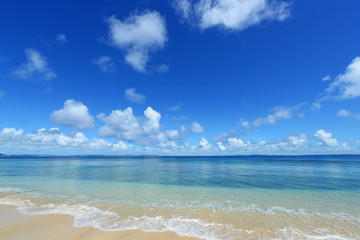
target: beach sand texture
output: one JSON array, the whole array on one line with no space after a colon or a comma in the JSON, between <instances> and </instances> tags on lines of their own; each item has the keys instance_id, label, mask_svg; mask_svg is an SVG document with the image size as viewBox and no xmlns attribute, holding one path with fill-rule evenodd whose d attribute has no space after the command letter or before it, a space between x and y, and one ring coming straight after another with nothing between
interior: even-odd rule
<instances>
[{"instance_id":1,"label":"beach sand texture","mask_svg":"<svg viewBox=\"0 0 360 240\"><path fill-rule=\"evenodd\" d=\"M181 237L170 231L162 232L146 232L138 230L110 231L104 231L90 227L74 227L73 224L74 221L72 216L68 215L55 214L37 215L23 215L13 206L0 205L0 239L3 240L79 240L166 240L196 240L196 238L186 237Z\"/></svg>"}]
</instances>

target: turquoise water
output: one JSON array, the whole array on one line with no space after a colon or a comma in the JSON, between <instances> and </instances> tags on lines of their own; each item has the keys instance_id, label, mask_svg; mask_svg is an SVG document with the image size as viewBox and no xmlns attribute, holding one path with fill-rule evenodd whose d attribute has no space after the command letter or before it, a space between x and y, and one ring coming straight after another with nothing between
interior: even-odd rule
<instances>
[{"instance_id":1,"label":"turquoise water","mask_svg":"<svg viewBox=\"0 0 360 240\"><path fill-rule=\"evenodd\" d=\"M180 235L211 239L360 239L360 156L283 156L279 157L252 156L248 157L184 157L172 158L168 157L154 158L97 158L93 157L81 158L5 158L0 158L0 203L16 205L21 212L27 214L37 214L58 213L74 215L74 226L92 226L106 230L140 229L146 231L173 231Z\"/></svg>"}]
</instances>

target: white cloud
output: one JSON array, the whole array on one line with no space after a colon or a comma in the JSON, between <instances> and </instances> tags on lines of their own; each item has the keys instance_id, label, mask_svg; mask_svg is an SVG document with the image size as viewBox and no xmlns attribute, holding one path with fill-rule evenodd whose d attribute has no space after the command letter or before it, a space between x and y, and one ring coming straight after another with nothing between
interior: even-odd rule
<instances>
[{"instance_id":1,"label":"white cloud","mask_svg":"<svg viewBox=\"0 0 360 240\"><path fill-rule=\"evenodd\" d=\"M336 100L351 99L355 98L360 97L360 57L356 57L347 67L345 73L338 75L325 91L324 96L319 100L323 101L331 98Z\"/></svg>"},{"instance_id":2,"label":"white cloud","mask_svg":"<svg viewBox=\"0 0 360 240\"><path fill-rule=\"evenodd\" d=\"M187 0L175 0L172 5L177 13L180 14L183 20L189 21L193 14L193 7L191 2Z\"/></svg>"},{"instance_id":3,"label":"white cloud","mask_svg":"<svg viewBox=\"0 0 360 240\"><path fill-rule=\"evenodd\" d=\"M182 103L178 102L177 104L171 107L170 106L170 111L177 111L182 110Z\"/></svg>"},{"instance_id":4,"label":"white cloud","mask_svg":"<svg viewBox=\"0 0 360 240\"><path fill-rule=\"evenodd\" d=\"M144 95L141 94L136 92L136 89L132 88L128 89L126 89L125 92L125 98L132 102L140 103L144 103L146 99Z\"/></svg>"},{"instance_id":5,"label":"white cloud","mask_svg":"<svg viewBox=\"0 0 360 240\"><path fill-rule=\"evenodd\" d=\"M92 62L100 68L103 72L108 73L113 72L116 68L111 58L112 57L106 56L101 56L96 59L92 61Z\"/></svg>"},{"instance_id":6,"label":"white cloud","mask_svg":"<svg viewBox=\"0 0 360 240\"><path fill-rule=\"evenodd\" d=\"M2 137L3 138L8 139L19 136L20 134L21 136L24 131L21 129L17 130L14 128L4 128L0 133L0 134Z\"/></svg>"},{"instance_id":7,"label":"white cloud","mask_svg":"<svg viewBox=\"0 0 360 240\"><path fill-rule=\"evenodd\" d=\"M323 76L322 81L326 82L324 81L330 81L331 79L332 78L328 75L324 77Z\"/></svg>"},{"instance_id":8,"label":"white cloud","mask_svg":"<svg viewBox=\"0 0 360 240\"><path fill-rule=\"evenodd\" d=\"M0 99L2 99L5 95L5 91L0 90Z\"/></svg>"},{"instance_id":9,"label":"white cloud","mask_svg":"<svg viewBox=\"0 0 360 240\"><path fill-rule=\"evenodd\" d=\"M312 104L311 109L312 111L316 111L320 109L321 109L322 106L320 102L315 102L313 103Z\"/></svg>"},{"instance_id":10,"label":"white cloud","mask_svg":"<svg viewBox=\"0 0 360 240\"><path fill-rule=\"evenodd\" d=\"M240 119L238 123L239 123L239 125L243 127L248 129L249 127L250 129L250 125L249 121L243 120L245 119Z\"/></svg>"},{"instance_id":11,"label":"white cloud","mask_svg":"<svg viewBox=\"0 0 360 240\"><path fill-rule=\"evenodd\" d=\"M116 150L124 150L128 149L132 147L132 145L129 145L125 143L122 141L118 141L117 143L113 144L113 148Z\"/></svg>"},{"instance_id":12,"label":"white cloud","mask_svg":"<svg viewBox=\"0 0 360 240\"><path fill-rule=\"evenodd\" d=\"M100 150L115 152L130 149L132 146L120 141L114 144L101 139L96 138L89 140L83 133L79 132L72 136L66 135L58 128L47 129L43 128L24 135L22 129L17 130L13 128L4 128L0 133L0 149L15 149L35 151L42 150L59 150L63 153L64 150L83 150L87 151Z\"/></svg>"},{"instance_id":13,"label":"white cloud","mask_svg":"<svg viewBox=\"0 0 360 240\"><path fill-rule=\"evenodd\" d=\"M107 20L109 28L109 39L111 44L119 49L123 50L126 62L139 72L145 72L147 63L149 59L149 53L163 48L165 43L167 40L167 33L165 20L157 11L148 11L141 14L134 14L122 21L113 16L112 16Z\"/></svg>"},{"instance_id":14,"label":"white cloud","mask_svg":"<svg viewBox=\"0 0 360 240\"><path fill-rule=\"evenodd\" d=\"M58 34L55 39L56 39L56 41L60 44L65 44L67 42L67 38L65 34Z\"/></svg>"},{"instance_id":15,"label":"white cloud","mask_svg":"<svg viewBox=\"0 0 360 240\"><path fill-rule=\"evenodd\" d=\"M233 137L235 138L229 138L228 140L228 144L232 147L238 148L242 148L246 147L250 145L250 142L244 142L240 139Z\"/></svg>"},{"instance_id":16,"label":"white cloud","mask_svg":"<svg viewBox=\"0 0 360 240\"><path fill-rule=\"evenodd\" d=\"M298 135L292 135L288 136L288 142L293 145L296 146L301 146L305 144L307 144L308 137L304 134L299 134L301 135L296 136Z\"/></svg>"},{"instance_id":17,"label":"white cloud","mask_svg":"<svg viewBox=\"0 0 360 240\"><path fill-rule=\"evenodd\" d=\"M194 133L200 133L204 132L204 128L197 122L192 122L190 126L191 131Z\"/></svg>"},{"instance_id":18,"label":"white cloud","mask_svg":"<svg viewBox=\"0 0 360 240\"><path fill-rule=\"evenodd\" d=\"M227 137L227 134L223 134L222 136L215 139L217 145L217 149L226 154L282 154L297 153L302 154L305 152L316 152L318 149L314 147L309 144L307 135L302 133L298 135L290 134L287 138L283 139L278 139L274 142L267 142L259 138L258 141L253 142L236 137Z\"/></svg>"},{"instance_id":19,"label":"white cloud","mask_svg":"<svg viewBox=\"0 0 360 240\"><path fill-rule=\"evenodd\" d=\"M81 130L90 129L94 128L94 117L90 115L87 106L80 102L78 102L72 99L67 99L69 100L66 100L62 109L54 111L51 115L50 117L53 122L57 124L69 127L75 130Z\"/></svg>"},{"instance_id":20,"label":"white cloud","mask_svg":"<svg viewBox=\"0 0 360 240\"><path fill-rule=\"evenodd\" d=\"M336 115L336 116L341 117L351 117L352 115L353 114L349 111L344 109L342 109L338 111Z\"/></svg>"},{"instance_id":21,"label":"white cloud","mask_svg":"<svg viewBox=\"0 0 360 240\"><path fill-rule=\"evenodd\" d=\"M290 16L290 4L284 1L272 0L200 0L196 2L187 0L175 0L173 6L177 13L181 15L182 19L203 29L218 27L227 29L240 31L252 26L257 25L266 20L275 20L282 21Z\"/></svg>"},{"instance_id":22,"label":"white cloud","mask_svg":"<svg viewBox=\"0 0 360 240\"><path fill-rule=\"evenodd\" d=\"M224 147L223 144L221 142L217 142L217 144L218 148L222 151L225 151L226 149L225 145Z\"/></svg>"},{"instance_id":23,"label":"white cloud","mask_svg":"<svg viewBox=\"0 0 360 240\"><path fill-rule=\"evenodd\" d=\"M146 134L150 134L154 132L158 132L160 127L160 121L161 117L160 113L159 113L151 108L152 107L148 107L144 112L146 119L143 123L143 129L145 133Z\"/></svg>"},{"instance_id":24,"label":"white cloud","mask_svg":"<svg viewBox=\"0 0 360 240\"><path fill-rule=\"evenodd\" d=\"M202 137L199 143L200 148L204 150L207 150L211 148L211 144L203 137Z\"/></svg>"},{"instance_id":25,"label":"white cloud","mask_svg":"<svg viewBox=\"0 0 360 240\"><path fill-rule=\"evenodd\" d=\"M78 132L74 135L67 135L63 133L61 129L57 128L46 129L42 128L25 135L23 129L5 128L0 131L0 150L26 150L30 151L47 150L58 150L63 154L68 150L74 150L76 155L80 152L91 152L98 153L102 151L105 153L125 152L130 149L132 154L157 154L190 155L210 155L223 154L227 155L240 154L277 154L332 153L350 153L359 152L359 148L352 148L346 143L339 144L336 139L332 137L331 133L320 130L315 133L315 137L321 141L321 144L313 145L308 142L308 137L304 134L295 135L291 133L286 139L279 139L274 142L267 142L261 139L253 142L234 137L227 138L222 141L216 141L214 146L208 140L202 137L198 145L191 146L187 143L183 143L178 141L185 131L184 126L179 130L168 130L165 132L158 132L158 126L156 126L148 132L157 133L152 135L157 142L157 144L148 143L141 146L134 147L126 142L119 140L113 143L101 138L88 139L83 133ZM157 114L149 110L151 117L156 123L158 118ZM145 134L139 134L143 138L150 137ZM354 139L354 145L360 142Z\"/></svg>"},{"instance_id":26,"label":"white cloud","mask_svg":"<svg viewBox=\"0 0 360 240\"><path fill-rule=\"evenodd\" d=\"M355 119L360 120L360 114L353 113L347 110L343 109L342 109L338 111L336 115L336 116L341 117L350 117Z\"/></svg>"},{"instance_id":27,"label":"white cloud","mask_svg":"<svg viewBox=\"0 0 360 240\"><path fill-rule=\"evenodd\" d=\"M41 79L50 80L56 78L56 75L54 71L50 68L48 66L46 57L40 54L37 50L28 48L30 49L25 49L25 53L27 60L27 62L23 64L12 72L14 75L20 78L25 79L37 78Z\"/></svg>"},{"instance_id":28,"label":"white cloud","mask_svg":"<svg viewBox=\"0 0 360 240\"><path fill-rule=\"evenodd\" d=\"M323 129L319 130L313 135L317 138L323 142L320 144L325 144L327 146L334 147L339 145L337 140L336 138L332 138L332 133L324 131L325 130L321 130Z\"/></svg>"},{"instance_id":29,"label":"white cloud","mask_svg":"<svg viewBox=\"0 0 360 240\"><path fill-rule=\"evenodd\" d=\"M161 114L149 107L144 111L144 117L135 117L131 107L129 107L123 111L119 110L114 110L111 114L107 116L104 114L99 114L97 117L107 125L101 126L98 132L99 136L107 138L118 138L119 140L131 142L144 146L153 146L164 147L173 146L178 141L182 141L188 134L186 130L183 126L178 130L170 130L162 131L160 123L161 118Z\"/></svg>"},{"instance_id":30,"label":"white cloud","mask_svg":"<svg viewBox=\"0 0 360 240\"><path fill-rule=\"evenodd\" d=\"M272 125L276 123L276 122L280 120L284 120L293 118L293 116L294 112L300 108L305 103L301 103L299 104L291 107L285 106L277 106L271 109L270 110L271 113L265 117L256 118L250 122L243 119L240 119L239 124L243 127L248 129L258 127L262 125Z\"/></svg>"},{"instance_id":31,"label":"white cloud","mask_svg":"<svg viewBox=\"0 0 360 240\"><path fill-rule=\"evenodd\" d=\"M258 127L262 125L271 124L273 124L280 120L285 119L291 119L292 117L292 108L281 106L279 106L274 108L270 111L274 113L268 115L268 116L255 119L256 120L253 120L252 124L254 127Z\"/></svg>"},{"instance_id":32,"label":"white cloud","mask_svg":"<svg viewBox=\"0 0 360 240\"><path fill-rule=\"evenodd\" d=\"M104 114L99 114L97 117L101 120L107 124L99 128L98 134L103 137L109 137L122 139L128 141L135 141L138 136L141 132L140 124L134 115L131 106L122 111L120 110L114 110L108 117Z\"/></svg>"}]
</instances>

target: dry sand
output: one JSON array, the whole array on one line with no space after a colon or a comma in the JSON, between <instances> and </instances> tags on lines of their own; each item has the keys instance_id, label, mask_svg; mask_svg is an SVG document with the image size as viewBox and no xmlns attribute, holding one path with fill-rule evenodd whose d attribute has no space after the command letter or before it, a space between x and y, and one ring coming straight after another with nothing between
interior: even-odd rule
<instances>
[{"instance_id":1,"label":"dry sand","mask_svg":"<svg viewBox=\"0 0 360 240\"><path fill-rule=\"evenodd\" d=\"M79 240L171 240L196 240L196 238L185 237L181 237L170 231L164 232L145 232L138 230L110 231L104 231L89 227L73 227L73 217L69 215L54 214L42 215L23 215L13 206L0 205L0 239L3 240Z\"/></svg>"}]
</instances>

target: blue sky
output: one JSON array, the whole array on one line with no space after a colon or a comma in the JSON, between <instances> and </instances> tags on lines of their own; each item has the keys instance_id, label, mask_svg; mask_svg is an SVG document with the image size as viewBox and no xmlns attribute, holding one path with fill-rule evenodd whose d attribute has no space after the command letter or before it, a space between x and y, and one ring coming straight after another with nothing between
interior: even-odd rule
<instances>
[{"instance_id":1,"label":"blue sky","mask_svg":"<svg viewBox=\"0 0 360 240\"><path fill-rule=\"evenodd\" d=\"M0 153L64 154L154 154L179 155L360 153L360 64L359 1L352 0L346 1L228 0L112 1L83 2L75 1L7 1L0 10L0 121Z\"/></svg>"}]
</instances>

